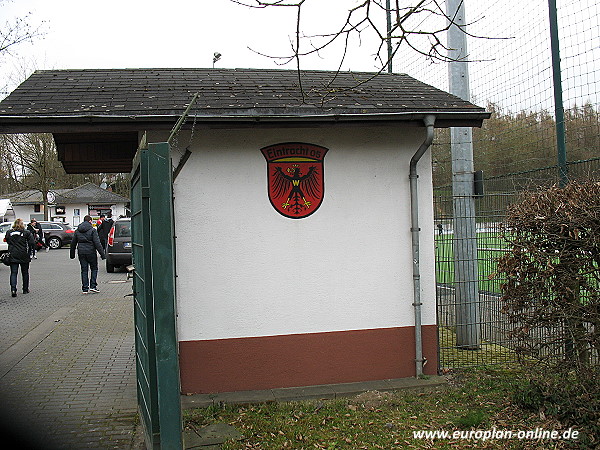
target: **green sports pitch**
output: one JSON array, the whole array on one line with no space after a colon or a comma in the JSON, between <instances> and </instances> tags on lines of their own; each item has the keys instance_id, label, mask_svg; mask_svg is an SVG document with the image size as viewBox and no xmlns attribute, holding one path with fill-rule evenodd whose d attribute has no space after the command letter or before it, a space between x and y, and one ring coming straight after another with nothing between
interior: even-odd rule
<instances>
[{"instance_id":1,"label":"green sports pitch","mask_svg":"<svg viewBox=\"0 0 600 450\"><path fill-rule=\"evenodd\" d=\"M479 289L480 292L500 293L500 287L501 281L496 274L498 260L506 251L508 247L508 243L501 237L498 231L482 231L476 233L477 245L477 261ZM455 264L454 247L454 235L451 231L450 232L436 233L435 238L436 278L436 283L444 285L454 285L454 268Z\"/></svg>"}]
</instances>

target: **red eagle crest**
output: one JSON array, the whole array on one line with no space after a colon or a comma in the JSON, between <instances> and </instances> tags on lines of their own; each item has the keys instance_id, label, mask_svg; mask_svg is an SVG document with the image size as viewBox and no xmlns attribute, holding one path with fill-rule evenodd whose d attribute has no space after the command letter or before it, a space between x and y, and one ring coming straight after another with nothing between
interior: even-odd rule
<instances>
[{"instance_id":1,"label":"red eagle crest","mask_svg":"<svg viewBox=\"0 0 600 450\"><path fill-rule=\"evenodd\" d=\"M267 162L267 174L269 199L274 208L285 217L297 219L307 217L316 211L322 203L324 191L323 160L328 149L311 144L299 143L286 143L266 147L261 150Z\"/></svg>"}]
</instances>

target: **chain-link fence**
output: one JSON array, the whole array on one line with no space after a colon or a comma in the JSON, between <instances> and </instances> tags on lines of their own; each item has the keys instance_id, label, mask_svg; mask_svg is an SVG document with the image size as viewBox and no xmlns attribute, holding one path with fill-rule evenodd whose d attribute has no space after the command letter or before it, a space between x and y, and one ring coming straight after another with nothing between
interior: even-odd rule
<instances>
[{"instance_id":1,"label":"chain-link fence","mask_svg":"<svg viewBox=\"0 0 600 450\"><path fill-rule=\"evenodd\" d=\"M528 2L478 2L466 0L471 100L487 108L493 115L482 128L473 130L474 168L484 172L484 195L475 199L477 296L465 302L457 300L460 279L456 272L464 261L457 260L454 250L462 238L454 233L455 202L452 192L452 162L450 133L440 129L433 146L436 265L440 361L440 369L516 361L500 299L501 280L496 273L497 261L507 245L499 238L499 225L504 219L507 207L525 190L534 190L559 183L558 156L549 9L551 4L548 0L532 0ZM557 10L567 166L570 180L600 179L600 6L595 0L580 0L558 5ZM442 89L448 90L447 67L444 63L426 62L407 54L402 56L402 66L395 68ZM461 343L460 334L465 327L475 329L475 338L468 346ZM464 308L470 308L476 314L464 314Z\"/></svg>"}]
</instances>

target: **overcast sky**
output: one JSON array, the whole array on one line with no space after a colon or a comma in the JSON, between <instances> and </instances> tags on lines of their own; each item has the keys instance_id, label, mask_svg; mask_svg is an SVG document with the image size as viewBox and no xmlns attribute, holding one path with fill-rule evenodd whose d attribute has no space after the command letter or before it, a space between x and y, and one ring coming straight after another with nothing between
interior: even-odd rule
<instances>
[{"instance_id":1,"label":"overcast sky","mask_svg":"<svg viewBox=\"0 0 600 450\"><path fill-rule=\"evenodd\" d=\"M214 52L220 52L222 57L215 67L230 68L278 68L275 60L259 55L255 51L273 55L289 55L290 41L295 29L295 8L250 9L225 0L106 0L95 2L76 0L5 0L0 5L0 12L5 20L30 14L28 21L34 26L43 22L42 26L47 32L44 38L36 40L33 44L22 44L18 49L18 58L3 59L3 73L12 72L24 63L46 69L95 68L204 67L212 67ZM312 2L316 6L306 9L304 23L322 32L324 22L329 30L345 17L338 12L347 10L347 5L357 4L355 0L329 0ZM372 56L373 46L353 42L353 54L344 65L343 70L368 71L377 70ZM336 70L338 60L323 52L320 57L307 58L303 64L305 68Z\"/></svg>"},{"instance_id":2,"label":"overcast sky","mask_svg":"<svg viewBox=\"0 0 600 450\"><path fill-rule=\"evenodd\" d=\"M34 69L212 67L214 52L223 54L216 68L280 68L277 60L256 54L260 52L273 56L290 54L290 42L295 30L295 8L250 9L225 0L106 0L93 2L80 0L0 0L0 12L5 22L29 14L27 21L34 27L40 25L46 33L42 39L20 45L15 56L0 58L0 78L10 81L4 90L10 91ZM474 60L470 67L473 101L484 106L488 100L502 103L511 110L551 108L552 96L548 22L548 0L465 0L469 30L480 36L511 39L469 39L469 47ZM597 104L600 86L600 10L596 0L575 0L566 4L558 1L566 103L583 103L588 98ZM303 10L302 28L309 34L335 31L344 21L348 9L360 2L356 0L310 0ZM433 64L421 56L405 52L394 59L394 71L403 72L443 89L447 89L447 67L443 64ZM341 70L374 71L380 67L374 56L379 42L371 35L364 33L350 42L351 51L342 65ZM336 70L340 62L340 46L303 59L302 69ZM378 18L384 28L385 16L382 12ZM292 63L282 68L296 68ZM405 0L400 5L411 4Z\"/></svg>"}]
</instances>

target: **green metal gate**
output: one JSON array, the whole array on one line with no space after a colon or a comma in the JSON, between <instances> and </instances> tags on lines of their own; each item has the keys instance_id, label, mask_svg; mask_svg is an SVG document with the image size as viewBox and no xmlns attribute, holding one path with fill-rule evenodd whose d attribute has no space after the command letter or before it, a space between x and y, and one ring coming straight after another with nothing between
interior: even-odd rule
<instances>
[{"instance_id":1,"label":"green metal gate","mask_svg":"<svg viewBox=\"0 0 600 450\"><path fill-rule=\"evenodd\" d=\"M149 449L182 449L182 423L180 403L180 390L176 327L173 212L171 163L168 143L149 144L147 149L139 148L133 166L131 181L132 249L135 268L133 289L135 301L134 313L138 409L144 429L146 444Z\"/></svg>"}]
</instances>

